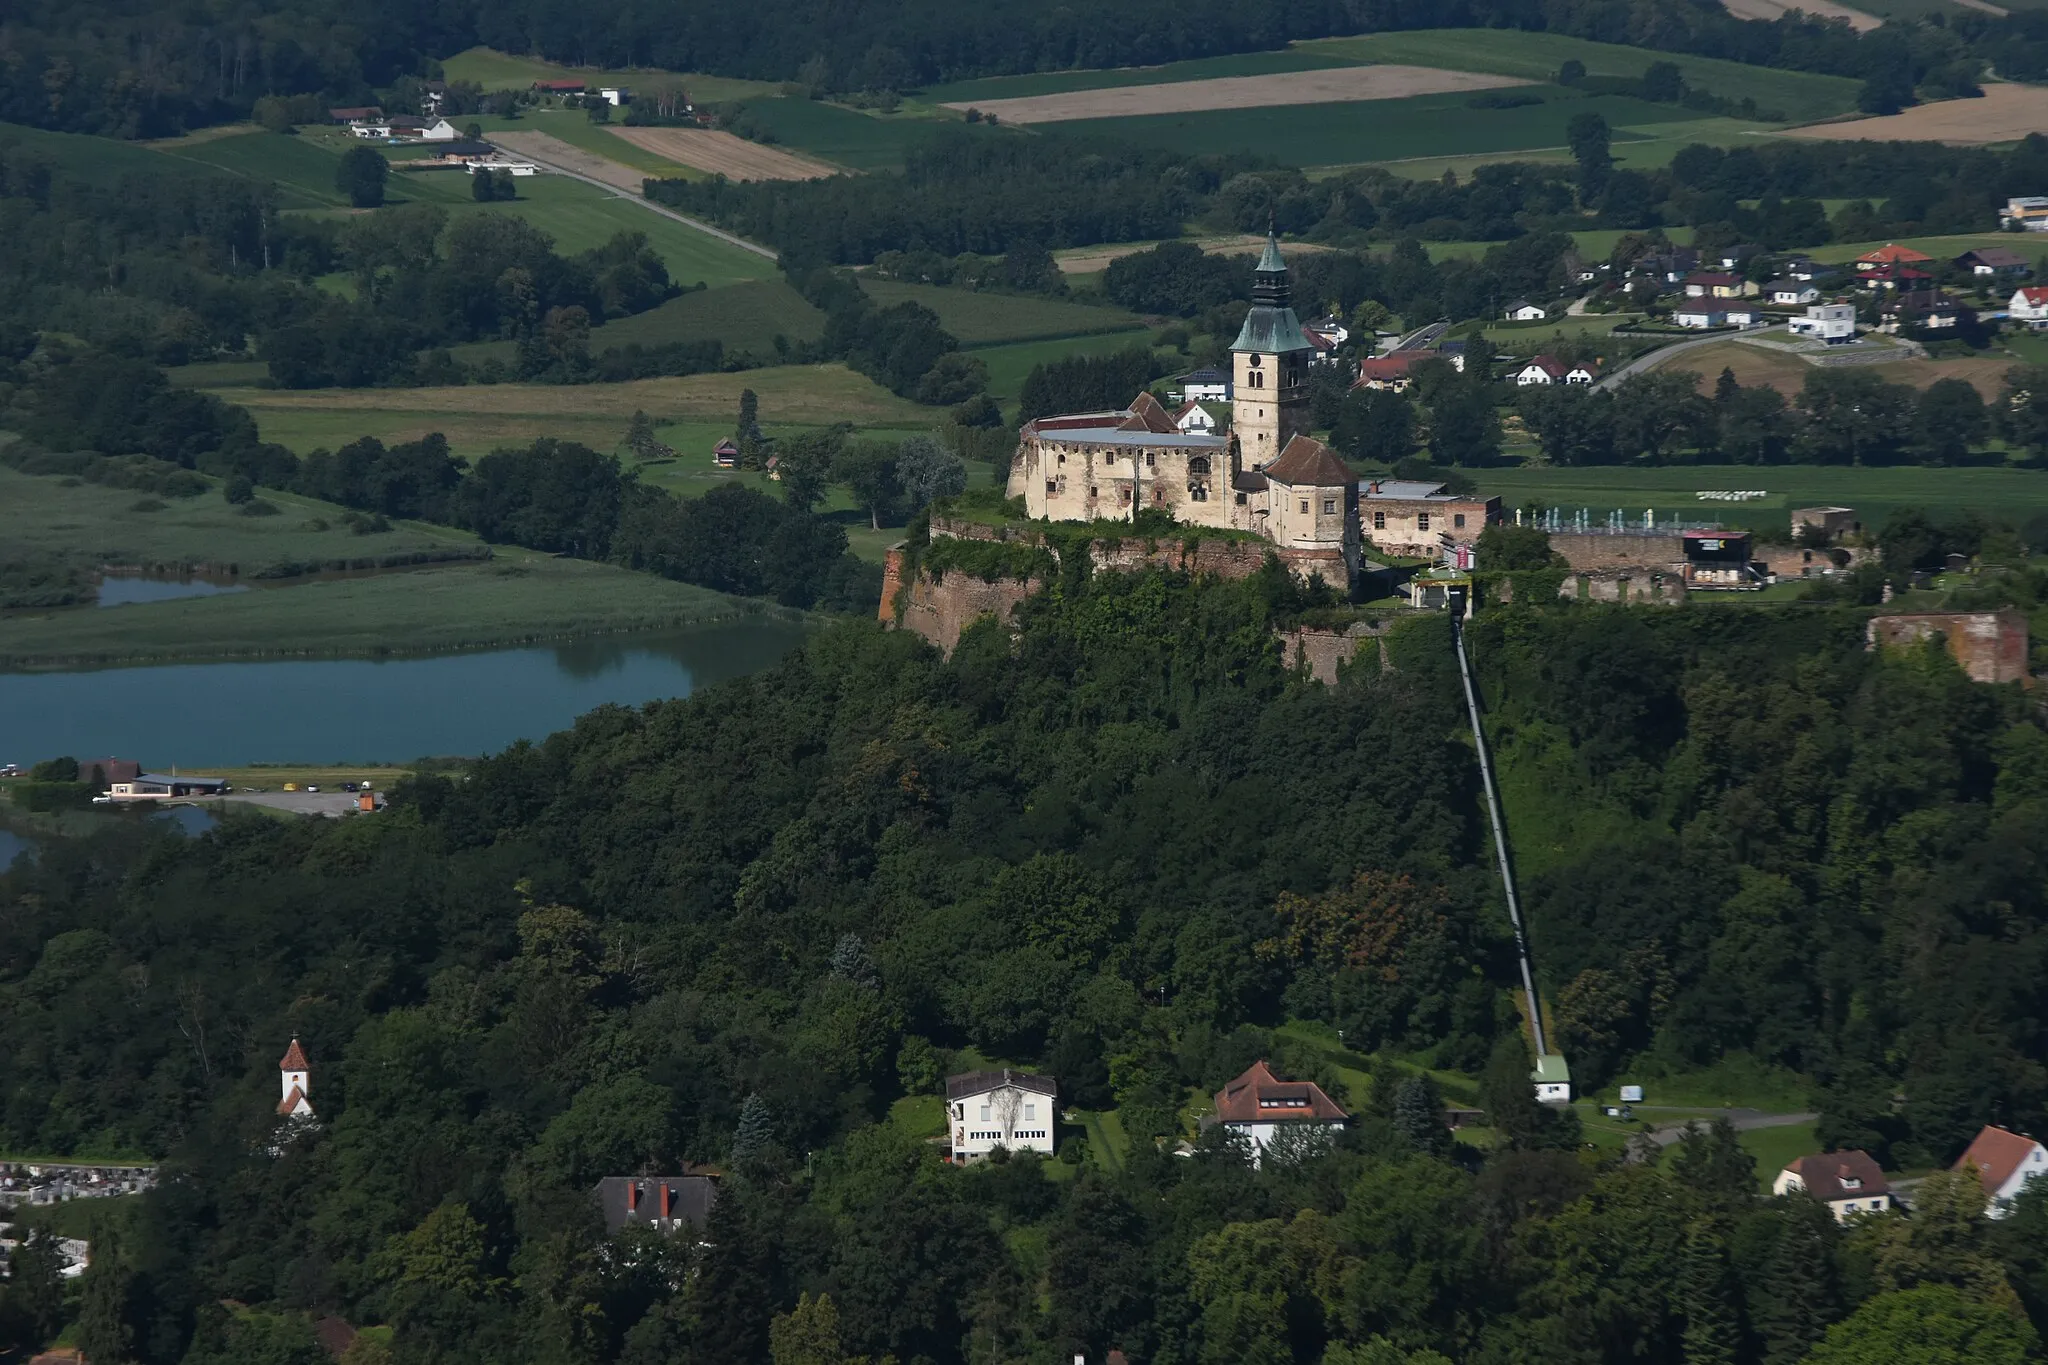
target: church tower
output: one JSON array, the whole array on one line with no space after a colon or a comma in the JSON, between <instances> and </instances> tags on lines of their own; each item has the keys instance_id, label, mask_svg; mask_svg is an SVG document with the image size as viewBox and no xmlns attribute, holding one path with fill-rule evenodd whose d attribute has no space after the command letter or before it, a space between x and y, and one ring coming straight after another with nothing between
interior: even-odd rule
<instances>
[{"instance_id":1,"label":"church tower","mask_svg":"<svg viewBox=\"0 0 2048 1365\"><path fill-rule=\"evenodd\" d=\"M1240 467L1249 472L1278 458L1294 435L1308 431L1308 372L1313 350L1292 308L1288 272L1274 237L1271 233L1255 271L1252 306L1233 346L1233 436L1238 448Z\"/></svg>"},{"instance_id":2,"label":"church tower","mask_svg":"<svg viewBox=\"0 0 2048 1365\"><path fill-rule=\"evenodd\" d=\"M276 1113L283 1117L310 1117L313 1111L308 1098L310 1069L307 1059L298 1039L294 1037L280 1063L281 1075L281 1098Z\"/></svg>"}]
</instances>

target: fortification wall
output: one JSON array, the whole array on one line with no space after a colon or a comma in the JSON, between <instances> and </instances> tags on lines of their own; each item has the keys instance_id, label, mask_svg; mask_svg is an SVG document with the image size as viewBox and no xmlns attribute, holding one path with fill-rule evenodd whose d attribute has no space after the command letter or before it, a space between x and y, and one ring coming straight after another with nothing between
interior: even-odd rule
<instances>
[{"instance_id":1,"label":"fortification wall","mask_svg":"<svg viewBox=\"0 0 2048 1365\"><path fill-rule=\"evenodd\" d=\"M1866 629L1867 646L1872 649L1910 647L1934 638L1943 638L1950 653L1974 681L1993 683L2021 682L2028 678L2029 635L2027 617L2020 611L2010 609L1993 612L1905 614L1873 617Z\"/></svg>"},{"instance_id":2,"label":"fortification wall","mask_svg":"<svg viewBox=\"0 0 2048 1365\"><path fill-rule=\"evenodd\" d=\"M1337 681L1340 665L1352 662L1369 648L1377 655L1377 665L1381 671L1389 671L1391 666L1384 640L1392 621L1354 622L1342 629L1306 628L1275 632L1282 645L1283 660L1290 666L1306 665L1311 677L1329 686Z\"/></svg>"},{"instance_id":3,"label":"fortification wall","mask_svg":"<svg viewBox=\"0 0 2048 1365\"><path fill-rule=\"evenodd\" d=\"M1013 620L1016 607L1042 585L1041 579L1000 579L991 583L967 574L952 573L937 581L920 571L901 595L901 617L891 608L895 597L885 598L882 619L916 634L950 655L966 628L985 615L1007 624Z\"/></svg>"},{"instance_id":4,"label":"fortification wall","mask_svg":"<svg viewBox=\"0 0 2048 1365\"><path fill-rule=\"evenodd\" d=\"M1627 568L1663 568L1682 563L1685 557L1682 537L1674 533L1605 534L1601 533L1553 532L1549 537L1552 550L1564 556L1572 570L1583 572Z\"/></svg>"}]
</instances>

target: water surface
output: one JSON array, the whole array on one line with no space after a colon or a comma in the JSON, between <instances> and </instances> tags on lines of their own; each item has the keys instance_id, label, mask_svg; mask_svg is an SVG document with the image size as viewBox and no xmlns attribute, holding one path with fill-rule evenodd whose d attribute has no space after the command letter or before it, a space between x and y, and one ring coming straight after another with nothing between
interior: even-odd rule
<instances>
[{"instance_id":1,"label":"water surface","mask_svg":"<svg viewBox=\"0 0 2048 1365\"><path fill-rule=\"evenodd\" d=\"M107 574L98 586L97 605L104 608L185 598L244 592L249 589L245 584L202 577L162 577L146 574Z\"/></svg>"},{"instance_id":2,"label":"water surface","mask_svg":"<svg viewBox=\"0 0 2048 1365\"><path fill-rule=\"evenodd\" d=\"M4 871L19 854L33 854L37 846L35 841L4 828L0 828L0 871Z\"/></svg>"},{"instance_id":3,"label":"water surface","mask_svg":"<svg viewBox=\"0 0 2048 1365\"><path fill-rule=\"evenodd\" d=\"M523 738L538 740L599 705L685 696L707 684L765 669L802 641L802 625L762 618L685 632L601 637L548 646L382 660L294 660L168 665L47 673L0 674L0 759L24 764L63 754L133 757L149 768L235 766L258 762L354 763L401 762L429 755L473 755L495 751Z\"/></svg>"}]
</instances>

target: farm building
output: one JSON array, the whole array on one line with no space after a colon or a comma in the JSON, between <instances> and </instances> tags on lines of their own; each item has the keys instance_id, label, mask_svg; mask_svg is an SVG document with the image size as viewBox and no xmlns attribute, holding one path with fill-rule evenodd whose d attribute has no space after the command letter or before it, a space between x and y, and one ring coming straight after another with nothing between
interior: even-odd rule
<instances>
[{"instance_id":1,"label":"farm building","mask_svg":"<svg viewBox=\"0 0 2048 1365\"><path fill-rule=\"evenodd\" d=\"M739 447L728 437L719 441L713 448L712 453L715 467L725 469L736 468L740 452Z\"/></svg>"}]
</instances>

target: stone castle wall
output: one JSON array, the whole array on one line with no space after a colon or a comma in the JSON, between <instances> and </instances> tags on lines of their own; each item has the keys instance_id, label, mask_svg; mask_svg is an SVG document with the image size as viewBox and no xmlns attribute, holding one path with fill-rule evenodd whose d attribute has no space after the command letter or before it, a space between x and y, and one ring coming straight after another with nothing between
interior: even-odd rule
<instances>
[{"instance_id":1,"label":"stone castle wall","mask_svg":"<svg viewBox=\"0 0 2048 1365\"><path fill-rule=\"evenodd\" d=\"M1944 639L1950 653L1974 681L1993 683L2022 682L2028 678L2029 631L2027 617L2020 611L2009 609L1994 612L1905 614L1873 617L1867 625L1866 637L1869 649L1910 647L1931 639Z\"/></svg>"},{"instance_id":2,"label":"stone castle wall","mask_svg":"<svg viewBox=\"0 0 2048 1365\"><path fill-rule=\"evenodd\" d=\"M1392 623L1388 621L1355 622L1344 629L1308 628L1276 632L1281 643L1283 661L1291 667L1305 664L1311 677L1327 685L1337 683L1340 665L1353 662L1369 648L1377 657L1377 667L1383 672L1392 668L1385 647L1385 636Z\"/></svg>"},{"instance_id":3,"label":"stone castle wall","mask_svg":"<svg viewBox=\"0 0 2048 1365\"><path fill-rule=\"evenodd\" d=\"M1631 568L1663 568L1684 563L1685 555L1682 537L1675 533L1607 534L1601 533L1552 532L1549 537L1551 549L1565 558L1572 569L1581 572Z\"/></svg>"}]
</instances>

